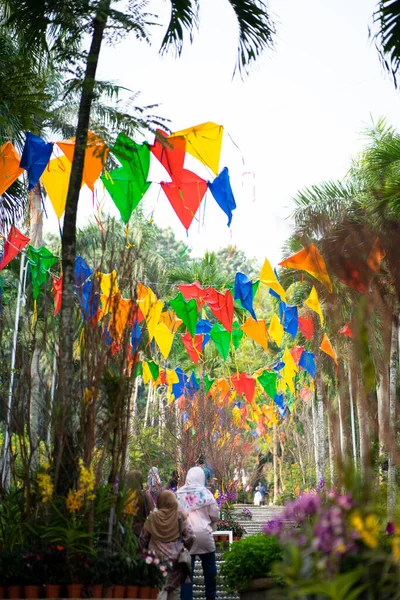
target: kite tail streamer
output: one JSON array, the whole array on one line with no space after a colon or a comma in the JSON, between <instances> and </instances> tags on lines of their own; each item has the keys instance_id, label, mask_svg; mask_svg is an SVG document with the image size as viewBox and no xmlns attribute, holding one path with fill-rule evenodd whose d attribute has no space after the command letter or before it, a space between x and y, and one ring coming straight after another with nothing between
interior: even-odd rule
<instances>
[{"instance_id":1,"label":"kite tail streamer","mask_svg":"<svg viewBox=\"0 0 400 600\"><path fill-rule=\"evenodd\" d=\"M129 225L127 222L125 230L126 240L126 245L125 247L129 249L130 248L135 246L135 244L131 244L129 241Z\"/></svg>"},{"instance_id":2,"label":"kite tail streamer","mask_svg":"<svg viewBox=\"0 0 400 600\"><path fill-rule=\"evenodd\" d=\"M37 321L37 301L38 300L34 299L34 306L33 313L31 321L31 326L32 330L35 326Z\"/></svg>"}]
</instances>

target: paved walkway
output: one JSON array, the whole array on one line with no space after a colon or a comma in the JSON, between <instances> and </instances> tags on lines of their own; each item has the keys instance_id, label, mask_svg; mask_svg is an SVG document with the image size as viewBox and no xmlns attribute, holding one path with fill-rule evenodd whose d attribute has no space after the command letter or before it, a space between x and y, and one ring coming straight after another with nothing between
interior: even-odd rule
<instances>
[{"instance_id":1,"label":"paved walkway","mask_svg":"<svg viewBox=\"0 0 400 600\"><path fill-rule=\"evenodd\" d=\"M277 517L282 511L282 507L263 506L265 507L256 507L252 505L236 505L234 515L234 519L240 522L246 530L248 536L261 531L263 524ZM201 600L205 600L204 581L201 567L201 563L197 560L195 564L194 579L194 598ZM223 585L223 580L219 573L222 560L222 552L217 550L217 568L218 572L217 589L217 596L218 600L239 600L237 596L226 592ZM246 507L252 511L253 516L251 520L242 518L242 510Z\"/></svg>"}]
</instances>

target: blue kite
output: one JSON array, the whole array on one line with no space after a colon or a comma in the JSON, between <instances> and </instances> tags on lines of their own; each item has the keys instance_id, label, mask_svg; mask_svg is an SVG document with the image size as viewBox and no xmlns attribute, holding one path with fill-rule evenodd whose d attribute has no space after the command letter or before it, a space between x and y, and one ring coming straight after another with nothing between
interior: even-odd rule
<instances>
[{"instance_id":1,"label":"blue kite","mask_svg":"<svg viewBox=\"0 0 400 600\"><path fill-rule=\"evenodd\" d=\"M274 398L274 401L277 406L278 410L280 413L283 419L285 419L287 415L287 407L284 400L284 395L282 394L276 394Z\"/></svg>"},{"instance_id":2,"label":"blue kite","mask_svg":"<svg viewBox=\"0 0 400 600\"><path fill-rule=\"evenodd\" d=\"M313 353L306 350L303 350L298 364L301 367L313 378L317 377L316 376L316 370L315 359L314 361L315 356Z\"/></svg>"},{"instance_id":3,"label":"blue kite","mask_svg":"<svg viewBox=\"0 0 400 600\"><path fill-rule=\"evenodd\" d=\"M257 318L253 308L253 285L251 281L244 273L238 272L236 274L235 281L234 296L235 300L240 300L243 307L245 309L250 313L254 320L257 320Z\"/></svg>"},{"instance_id":4,"label":"blue kite","mask_svg":"<svg viewBox=\"0 0 400 600\"><path fill-rule=\"evenodd\" d=\"M214 198L219 206L228 217L228 228L231 224L232 220L232 211L236 208L236 204L231 187L228 168L224 167L217 177L211 182L206 182Z\"/></svg>"},{"instance_id":5,"label":"blue kite","mask_svg":"<svg viewBox=\"0 0 400 600\"><path fill-rule=\"evenodd\" d=\"M283 302L280 302L279 307L280 315L280 319L283 326L285 332L289 333L292 337L296 337L298 330L298 310L297 306L293 305L287 305Z\"/></svg>"},{"instance_id":6,"label":"blue kite","mask_svg":"<svg viewBox=\"0 0 400 600\"><path fill-rule=\"evenodd\" d=\"M79 287L93 274L93 270L89 267L85 261L81 256L77 256L75 261L74 272L74 285Z\"/></svg>"},{"instance_id":7,"label":"blue kite","mask_svg":"<svg viewBox=\"0 0 400 600\"><path fill-rule=\"evenodd\" d=\"M95 292L91 281L87 281L81 286L76 288L76 292L78 297L79 304L82 315L83 321L89 321L97 315L99 307L100 296L99 293Z\"/></svg>"},{"instance_id":8,"label":"blue kite","mask_svg":"<svg viewBox=\"0 0 400 600\"><path fill-rule=\"evenodd\" d=\"M210 332L213 326L212 322L211 324L207 319L203 319L199 321L198 322L196 326L196 334L199 334L203 335L202 349L203 351L206 344L207 344L210 339Z\"/></svg>"},{"instance_id":9,"label":"blue kite","mask_svg":"<svg viewBox=\"0 0 400 600\"><path fill-rule=\"evenodd\" d=\"M20 167L26 170L28 174L28 191L30 191L36 186L50 159L53 149L53 143L47 143L40 137L26 131L26 139L20 162Z\"/></svg>"},{"instance_id":10,"label":"blue kite","mask_svg":"<svg viewBox=\"0 0 400 600\"><path fill-rule=\"evenodd\" d=\"M143 338L143 334L141 329L137 321L134 321L131 334L131 339L132 353L135 353L139 348Z\"/></svg>"}]
</instances>

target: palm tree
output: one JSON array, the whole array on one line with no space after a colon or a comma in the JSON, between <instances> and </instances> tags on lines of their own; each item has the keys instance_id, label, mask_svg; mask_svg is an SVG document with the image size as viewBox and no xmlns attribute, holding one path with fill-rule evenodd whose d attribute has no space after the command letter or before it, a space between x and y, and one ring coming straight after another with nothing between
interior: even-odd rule
<instances>
[{"instance_id":1,"label":"palm tree","mask_svg":"<svg viewBox=\"0 0 400 600\"><path fill-rule=\"evenodd\" d=\"M63 230L62 256L63 266L63 302L61 314L60 375L62 382L62 403L65 416L68 404L68 390L72 390L73 378L72 362L74 333L73 326L73 275L76 252L76 215L81 184L91 109L96 93L96 73L102 44L107 27L133 31L137 38L148 39L148 29L151 17L145 11L146 3L140 0L130 4L124 13L111 6L111 0L99 0L88 5L84 0L71 0L61 3L57 0L47 0L39 6L29 0L3 0L3 6L7 6L10 12L8 22L14 24L32 45L46 47L50 39L53 43L53 53L76 67L77 75L84 73L81 79L81 93L76 132L76 142L67 198ZM238 48L238 69L245 71L264 49L272 45L273 26L264 3L260 0L228 0L237 17L239 31ZM179 55L182 50L185 30L191 36L198 23L198 11L201 4L200 0L171 0L171 18L161 48L162 53L172 49ZM80 59L80 46L84 33L89 29L92 33L90 48L82 65ZM56 475L57 480L61 456L60 451L57 458Z\"/></svg>"}]
</instances>

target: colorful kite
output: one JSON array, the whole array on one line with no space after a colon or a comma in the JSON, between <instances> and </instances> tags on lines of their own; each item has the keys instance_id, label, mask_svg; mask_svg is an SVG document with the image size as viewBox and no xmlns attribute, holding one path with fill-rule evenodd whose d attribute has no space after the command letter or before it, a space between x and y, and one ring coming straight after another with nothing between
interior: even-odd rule
<instances>
[{"instance_id":1,"label":"colorful kite","mask_svg":"<svg viewBox=\"0 0 400 600\"><path fill-rule=\"evenodd\" d=\"M268 287L276 293L282 301L286 302L286 293L285 291L279 282L276 275L273 270L268 260L265 258L264 264L261 270L260 277L260 282Z\"/></svg>"},{"instance_id":2,"label":"colorful kite","mask_svg":"<svg viewBox=\"0 0 400 600\"><path fill-rule=\"evenodd\" d=\"M61 308L62 300L62 290L63 278L61 275L57 280L57 278L53 276L52 279L52 287L54 295L54 301L55 305L54 316L56 316Z\"/></svg>"},{"instance_id":3,"label":"colorful kite","mask_svg":"<svg viewBox=\"0 0 400 600\"><path fill-rule=\"evenodd\" d=\"M300 251L279 263L283 267L296 269L305 271L321 283L332 293L332 283L327 271L325 263L323 258L314 244L311 244Z\"/></svg>"},{"instance_id":4,"label":"colorful kite","mask_svg":"<svg viewBox=\"0 0 400 600\"><path fill-rule=\"evenodd\" d=\"M231 339L231 335L222 324L216 323L212 328L210 332L210 336L215 345L217 349L224 361L227 359L229 352Z\"/></svg>"},{"instance_id":5,"label":"colorful kite","mask_svg":"<svg viewBox=\"0 0 400 600\"><path fill-rule=\"evenodd\" d=\"M0 271L11 261L26 247L30 240L30 239L23 234L13 225L12 225L7 238L4 243L3 252L0 262Z\"/></svg>"},{"instance_id":6,"label":"colorful kite","mask_svg":"<svg viewBox=\"0 0 400 600\"><path fill-rule=\"evenodd\" d=\"M284 333L284 330L282 325L279 320L278 315L274 314L271 320L268 330L268 332L270 336L277 345L279 347L280 347Z\"/></svg>"},{"instance_id":7,"label":"colorful kite","mask_svg":"<svg viewBox=\"0 0 400 600\"><path fill-rule=\"evenodd\" d=\"M199 360L202 355L203 341L203 334L196 334L193 339L191 335L188 331L187 333L181 336L182 341L189 356L194 363L198 364Z\"/></svg>"},{"instance_id":8,"label":"colorful kite","mask_svg":"<svg viewBox=\"0 0 400 600\"><path fill-rule=\"evenodd\" d=\"M186 142L184 138L170 138L166 132L157 129L154 143L150 148L151 152L159 161L169 174L172 180L177 181L181 181L184 169L184 164L186 149Z\"/></svg>"},{"instance_id":9,"label":"colorful kite","mask_svg":"<svg viewBox=\"0 0 400 600\"><path fill-rule=\"evenodd\" d=\"M29 261L29 266L33 290L32 293L34 300L37 300L41 286L47 281L49 274L49 270L58 259L47 248L43 247L36 249L31 246L28 246L27 253Z\"/></svg>"},{"instance_id":10,"label":"colorful kite","mask_svg":"<svg viewBox=\"0 0 400 600\"><path fill-rule=\"evenodd\" d=\"M170 135L168 139L175 140L180 138L186 141L186 151L212 170L218 176L223 133L224 127L211 122L207 122L187 129L176 132Z\"/></svg>"},{"instance_id":11,"label":"colorful kite","mask_svg":"<svg viewBox=\"0 0 400 600\"><path fill-rule=\"evenodd\" d=\"M94 191L94 185L101 173L105 164L109 150L105 142L92 132L88 132L87 146L85 150L84 169L83 168L82 181L88 186L93 193ZM71 138L61 142L57 142L57 144L71 164L72 166L76 143L75 138Z\"/></svg>"},{"instance_id":12,"label":"colorful kite","mask_svg":"<svg viewBox=\"0 0 400 600\"><path fill-rule=\"evenodd\" d=\"M264 370L261 375L257 377L257 381L261 384L267 395L272 399L275 397L277 389L277 374L273 372L267 371L269 370Z\"/></svg>"},{"instance_id":13,"label":"colorful kite","mask_svg":"<svg viewBox=\"0 0 400 600\"><path fill-rule=\"evenodd\" d=\"M154 330L154 338L165 360L167 359L171 351L172 346L174 338L174 334L170 331L165 323L158 323Z\"/></svg>"},{"instance_id":14,"label":"colorful kite","mask_svg":"<svg viewBox=\"0 0 400 600\"><path fill-rule=\"evenodd\" d=\"M228 168L226 166L217 177L212 182L208 182L208 186L215 200L222 210L228 217L228 227L230 227L232 220L232 211L236 208L236 204L231 187Z\"/></svg>"},{"instance_id":15,"label":"colorful kite","mask_svg":"<svg viewBox=\"0 0 400 600\"><path fill-rule=\"evenodd\" d=\"M367 258L366 264L373 272L379 273L380 269L380 264L382 260L386 255L385 251L381 246L379 238L377 238L373 245L373 246Z\"/></svg>"},{"instance_id":16,"label":"colorful kite","mask_svg":"<svg viewBox=\"0 0 400 600\"><path fill-rule=\"evenodd\" d=\"M349 323L348 323L344 325L344 327L339 330L339 334L340 333L350 338L352 338L352 331Z\"/></svg>"},{"instance_id":17,"label":"colorful kite","mask_svg":"<svg viewBox=\"0 0 400 600\"><path fill-rule=\"evenodd\" d=\"M337 366L338 363L336 354L325 332L323 339L321 343L320 348L323 352L327 354L333 359Z\"/></svg>"},{"instance_id":18,"label":"colorful kite","mask_svg":"<svg viewBox=\"0 0 400 600\"><path fill-rule=\"evenodd\" d=\"M233 305L233 298L231 292L227 289L224 295L211 287L206 299L212 313L222 324L229 332L232 332L233 314L234 310Z\"/></svg>"},{"instance_id":19,"label":"colorful kite","mask_svg":"<svg viewBox=\"0 0 400 600\"><path fill-rule=\"evenodd\" d=\"M241 330L249 337L254 341L262 346L265 351L269 350L268 349L268 341L266 324L264 320L255 321L253 318L248 317L245 323L241 326Z\"/></svg>"},{"instance_id":20,"label":"colorful kite","mask_svg":"<svg viewBox=\"0 0 400 600\"><path fill-rule=\"evenodd\" d=\"M46 143L41 137L34 135L30 132L26 132L26 139L21 158L20 167L27 170L28 178L28 191L31 191L35 187L38 182L50 159L53 149L53 143Z\"/></svg>"},{"instance_id":21,"label":"colorful kite","mask_svg":"<svg viewBox=\"0 0 400 600\"><path fill-rule=\"evenodd\" d=\"M186 301L183 296L181 292L179 292L178 295L169 302L178 317L182 320L184 324L187 328L192 336L194 337L196 329L197 318L198 314L196 301L193 299Z\"/></svg>"},{"instance_id":22,"label":"colorful kite","mask_svg":"<svg viewBox=\"0 0 400 600\"><path fill-rule=\"evenodd\" d=\"M313 319L310 317L299 317L298 320L298 325L301 332L307 340L311 340L314 332L314 326Z\"/></svg>"},{"instance_id":23,"label":"colorful kite","mask_svg":"<svg viewBox=\"0 0 400 600\"><path fill-rule=\"evenodd\" d=\"M252 377L247 374L243 372L239 375L235 374L231 378L232 383L238 395L244 395L249 404L251 404L253 400L255 391L255 381Z\"/></svg>"},{"instance_id":24,"label":"colorful kite","mask_svg":"<svg viewBox=\"0 0 400 600\"><path fill-rule=\"evenodd\" d=\"M314 286L313 286L310 293L309 297L305 300L304 305L319 315L321 324L322 326L324 323L324 317L323 315L321 306L319 301L317 292Z\"/></svg>"},{"instance_id":25,"label":"colorful kite","mask_svg":"<svg viewBox=\"0 0 400 600\"><path fill-rule=\"evenodd\" d=\"M62 215L64 214L67 196L72 165L68 158L65 156L61 156L50 160L47 166L41 176L41 180L46 190L48 196L58 219L61 219Z\"/></svg>"},{"instance_id":26,"label":"colorful kite","mask_svg":"<svg viewBox=\"0 0 400 600\"><path fill-rule=\"evenodd\" d=\"M100 177L105 187L119 211L121 216L122 221L127 225L133 212L149 188L152 183L147 181L147 175L145 178L140 170L135 177L129 165L114 169Z\"/></svg>"},{"instance_id":27,"label":"colorful kite","mask_svg":"<svg viewBox=\"0 0 400 600\"><path fill-rule=\"evenodd\" d=\"M280 315L280 319L284 329L284 331L288 333L293 337L297 336L298 326L298 310L297 306L291 305L287 305L281 301L279 307Z\"/></svg>"},{"instance_id":28,"label":"colorful kite","mask_svg":"<svg viewBox=\"0 0 400 600\"><path fill-rule=\"evenodd\" d=\"M14 183L23 172L23 170L20 166L20 156L17 152L12 143L9 141L0 147L0 196Z\"/></svg>"},{"instance_id":29,"label":"colorful kite","mask_svg":"<svg viewBox=\"0 0 400 600\"><path fill-rule=\"evenodd\" d=\"M93 270L89 267L85 261L81 256L77 256L75 260L74 271L74 285L78 287L82 285L93 273Z\"/></svg>"},{"instance_id":30,"label":"colorful kite","mask_svg":"<svg viewBox=\"0 0 400 600\"><path fill-rule=\"evenodd\" d=\"M313 353L306 350L303 350L303 352L300 358L299 362L299 366L305 370L312 378L316 378L316 372L315 357Z\"/></svg>"},{"instance_id":31,"label":"colorful kite","mask_svg":"<svg viewBox=\"0 0 400 600\"><path fill-rule=\"evenodd\" d=\"M257 320L253 307L253 286L251 281L245 274L238 272L236 274L235 281L234 300L240 300L243 308L249 311L254 320Z\"/></svg>"},{"instance_id":32,"label":"colorful kite","mask_svg":"<svg viewBox=\"0 0 400 600\"><path fill-rule=\"evenodd\" d=\"M184 169L180 181L173 180L172 182L161 182L161 186L176 214L187 231L193 220L207 190L207 182L191 171Z\"/></svg>"}]
</instances>

